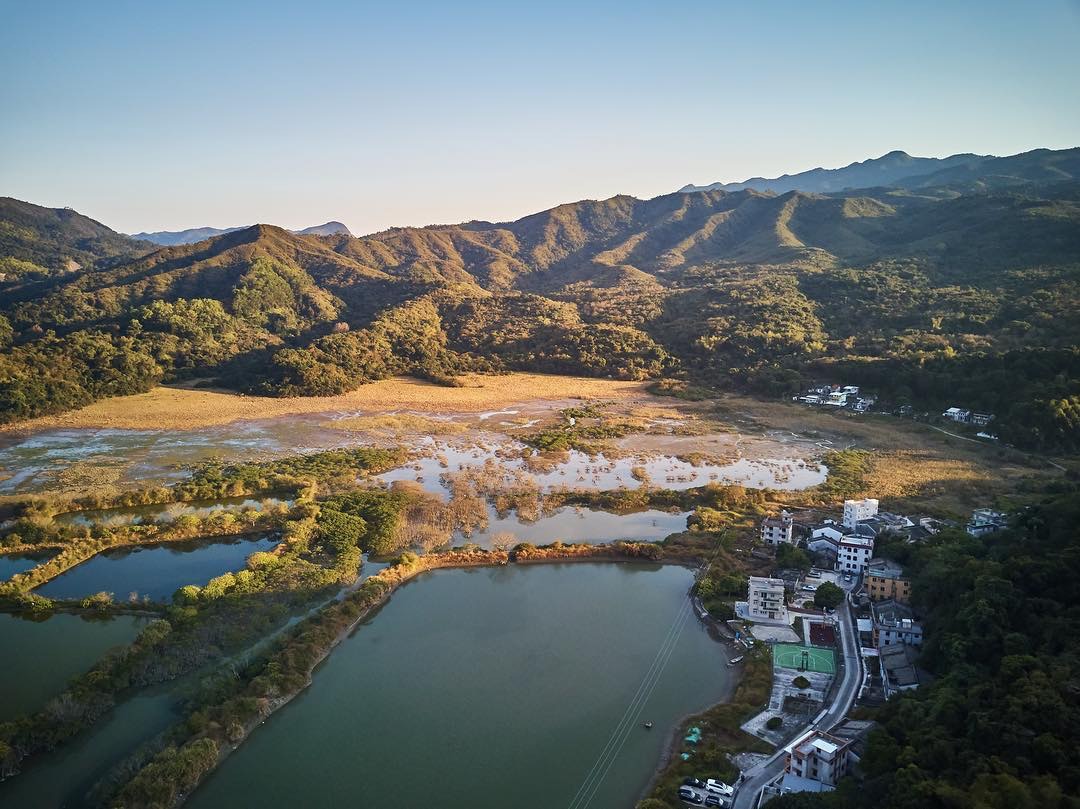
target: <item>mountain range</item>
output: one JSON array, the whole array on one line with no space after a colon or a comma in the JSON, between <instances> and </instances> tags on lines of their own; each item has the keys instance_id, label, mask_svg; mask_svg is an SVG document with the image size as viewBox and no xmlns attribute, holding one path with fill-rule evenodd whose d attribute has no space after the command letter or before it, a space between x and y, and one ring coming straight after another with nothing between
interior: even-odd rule
<instances>
[{"instance_id":1,"label":"mountain range","mask_svg":"<svg viewBox=\"0 0 1080 809\"><path fill-rule=\"evenodd\" d=\"M392 374L410 373L449 385L464 370L519 369L665 381L673 390L689 382L741 387L766 395L790 395L812 380L841 381L873 388L889 401L930 407L953 403L999 414L1002 436L1030 446L1080 442L1080 181L1076 178L1079 149L953 163L866 190L836 193L744 189L678 192L646 200L625 196L569 203L510 222L393 229L359 238L343 233L305 236L263 223L193 243L164 247L123 236L82 215L0 199L0 347L0 420L16 420L173 380L208 377L238 389L270 395L331 395Z\"/></svg>"},{"instance_id":2,"label":"mountain range","mask_svg":"<svg viewBox=\"0 0 1080 809\"><path fill-rule=\"evenodd\" d=\"M882 156L835 169L818 168L770 179L758 177L735 183L715 183L703 186L688 185L679 190L684 193L721 190L729 192L750 189L780 193L796 190L821 193L829 193L880 187L896 187L912 189L939 188L968 191L991 188L1013 187L1035 182L1074 179L1080 176L1080 149L1054 151L1042 149L1007 157L998 157L969 154L959 154L944 158L914 157L902 151L894 151Z\"/></svg>"},{"instance_id":3,"label":"mountain range","mask_svg":"<svg viewBox=\"0 0 1080 809\"><path fill-rule=\"evenodd\" d=\"M133 234L131 238L165 246L171 246L195 243L214 237L241 230L245 227L220 228L206 227L175 231L144 232ZM292 231L299 235L352 235L350 230L343 223L336 221L330 221L323 224Z\"/></svg>"}]
</instances>

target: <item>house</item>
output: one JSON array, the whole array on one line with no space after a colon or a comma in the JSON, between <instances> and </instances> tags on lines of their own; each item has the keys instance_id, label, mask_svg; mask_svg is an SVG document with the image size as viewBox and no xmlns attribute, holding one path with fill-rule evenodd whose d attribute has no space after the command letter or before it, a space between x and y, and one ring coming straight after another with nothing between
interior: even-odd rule
<instances>
[{"instance_id":1,"label":"house","mask_svg":"<svg viewBox=\"0 0 1080 809\"><path fill-rule=\"evenodd\" d=\"M967 423L971 421L972 413L970 410L954 407L949 407L942 415L946 418L950 419L958 423Z\"/></svg>"},{"instance_id":2,"label":"house","mask_svg":"<svg viewBox=\"0 0 1080 809\"><path fill-rule=\"evenodd\" d=\"M850 573L854 575L862 575L873 555L874 545L874 539L870 537L854 535L847 535L838 544L836 569L844 573Z\"/></svg>"},{"instance_id":3,"label":"house","mask_svg":"<svg viewBox=\"0 0 1080 809\"><path fill-rule=\"evenodd\" d=\"M845 500L843 508L843 513L842 524L853 531L860 521L869 519L878 513L879 500L868 498L860 500Z\"/></svg>"},{"instance_id":4,"label":"house","mask_svg":"<svg viewBox=\"0 0 1080 809\"><path fill-rule=\"evenodd\" d=\"M832 790L843 776L847 775L853 762L850 749L852 742L815 729L798 740L789 748L785 768L785 776L789 775L794 777L789 781L786 776L781 786L783 791L825 791ZM802 782L808 782L812 784L798 788Z\"/></svg>"},{"instance_id":5,"label":"house","mask_svg":"<svg viewBox=\"0 0 1080 809\"><path fill-rule=\"evenodd\" d=\"M866 570L864 583L870 598L874 601L881 601L891 599L906 605L910 603L911 581L903 577L903 568L898 564L890 560L882 559L871 559Z\"/></svg>"},{"instance_id":6,"label":"house","mask_svg":"<svg viewBox=\"0 0 1080 809\"><path fill-rule=\"evenodd\" d=\"M763 519L761 526L761 538L764 543L772 545L777 545L781 543L792 544L793 540L793 514L783 509L778 517L767 517Z\"/></svg>"},{"instance_id":7,"label":"house","mask_svg":"<svg viewBox=\"0 0 1080 809\"><path fill-rule=\"evenodd\" d=\"M847 404L848 394L841 391L834 391L828 395L823 404L827 406L843 407Z\"/></svg>"},{"instance_id":8,"label":"house","mask_svg":"<svg viewBox=\"0 0 1080 809\"><path fill-rule=\"evenodd\" d=\"M973 511L972 517L966 526L967 533L975 537L980 537L1007 527L1007 518L1005 514L989 509L978 509Z\"/></svg>"},{"instance_id":9,"label":"house","mask_svg":"<svg viewBox=\"0 0 1080 809\"><path fill-rule=\"evenodd\" d=\"M985 426L995 419L994 414L976 413L972 413L971 418L971 422L976 426Z\"/></svg>"},{"instance_id":10,"label":"house","mask_svg":"<svg viewBox=\"0 0 1080 809\"><path fill-rule=\"evenodd\" d=\"M880 648L878 655L878 660L884 693L887 699L899 692L917 689L919 685L919 678L915 663L917 653L912 646L904 644L897 644Z\"/></svg>"},{"instance_id":11,"label":"house","mask_svg":"<svg viewBox=\"0 0 1080 809\"><path fill-rule=\"evenodd\" d=\"M808 541L812 544L815 540L824 539L830 541L835 545L839 543L845 535L845 532L840 525L831 520L827 520L816 527L811 528L810 535Z\"/></svg>"},{"instance_id":12,"label":"house","mask_svg":"<svg viewBox=\"0 0 1080 809\"><path fill-rule=\"evenodd\" d=\"M748 583L748 613L751 620L761 620L788 623L787 609L785 603L785 584L783 579L751 576Z\"/></svg>"},{"instance_id":13,"label":"house","mask_svg":"<svg viewBox=\"0 0 1080 809\"><path fill-rule=\"evenodd\" d=\"M910 607L894 599L888 599L872 603L873 629L873 645L879 649L893 645L901 644L913 646L921 646L923 637L923 630L921 624L914 620L913 612Z\"/></svg>"}]
</instances>

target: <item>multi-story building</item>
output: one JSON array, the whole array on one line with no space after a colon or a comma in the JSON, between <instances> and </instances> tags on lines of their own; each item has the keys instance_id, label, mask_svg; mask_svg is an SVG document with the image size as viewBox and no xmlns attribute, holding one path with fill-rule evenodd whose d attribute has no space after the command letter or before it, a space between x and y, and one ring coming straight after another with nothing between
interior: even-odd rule
<instances>
[{"instance_id":1,"label":"multi-story building","mask_svg":"<svg viewBox=\"0 0 1080 809\"><path fill-rule=\"evenodd\" d=\"M867 593L873 601L881 601L891 599L905 605L910 603L911 587L911 581L903 577L903 568L894 561L883 559L871 559L867 566L864 582Z\"/></svg>"},{"instance_id":2,"label":"multi-story building","mask_svg":"<svg viewBox=\"0 0 1080 809\"><path fill-rule=\"evenodd\" d=\"M895 600L890 599L878 602L872 604L873 623L873 645L880 649L891 645L902 644L913 646L921 646L923 637L923 629L920 623L916 620L910 607Z\"/></svg>"},{"instance_id":3,"label":"multi-story building","mask_svg":"<svg viewBox=\"0 0 1080 809\"><path fill-rule=\"evenodd\" d=\"M878 657L881 678L885 697L889 698L899 692L917 689L919 685L919 677L915 662L918 653L912 646L905 644L894 644L879 648Z\"/></svg>"},{"instance_id":4,"label":"multi-story building","mask_svg":"<svg viewBox=\"0 0 1080 809\"><path fill-rule=\"evenodd\" d=\"M764 620L787 623L788 617L785 602L785 585L783 579L752 576L749 578L748 593L748 612L751 620Z\"/></svg>"},{"instance_id":5,"label":"multi-story building","mask_svg":"<svg viewBox=\"0 0 1080 809\"><path fill-rule=\"evenodd\" d=\"M791 544L793 540L793 527L794 523L793 516L790 512L783 510L778 517L767 517L763 519L761 526L761 540L767 544L776 545L783 543Z\"/></svg>"},{"instance_id":6,"label":"multi-story building","mask_svg":"<svg viewBox=\"0 0 1080 809\"><path fill-rule=\"evenodd\" d=\"M1007 519L1005 514L988 509L978 509L973 511L971 520L966 525L967 532L972 536L979 537L1007 527Z\"/></svg>"},{"instance_id":7,"label":"multi-story building","mask_svg":"<svg viewBox=\"0 0 1080 809\"><path fill-rule=\"evenodd\" d=\"M838 543L836 569L844 573L850 573L854 575L861 575L865 570L873 555L874 545L874 539L866 536L847 535Z\"/></svg>"},{"instance_id":8,"label":"multi-story building","mask_svg":"<svg viewBox=\"0 0 1080 809\"><path fill-rule=\"evenodd\" d=\"M860 500L845 500L843 510L843 518L842 522L843 526L851 530L855 529L859 521L870 519L878 513L879 501L876 499L868 498Z\"/></svg>"},{"instance_id":9,"label":"multi-story building","mask_svg":"<svg viewBox=\"0 0 1080 809\"><path fill-rule=\"evenodd\" d=\"M796 779L805 779L818 784L827 789L834 788L840 779L848 773L851 763L851 740L845 740L820 731L815 730L795 742L788 752L785 771ZM790 779L785 779L785 786L790 785Z\"/></svg>"}]
</instances>

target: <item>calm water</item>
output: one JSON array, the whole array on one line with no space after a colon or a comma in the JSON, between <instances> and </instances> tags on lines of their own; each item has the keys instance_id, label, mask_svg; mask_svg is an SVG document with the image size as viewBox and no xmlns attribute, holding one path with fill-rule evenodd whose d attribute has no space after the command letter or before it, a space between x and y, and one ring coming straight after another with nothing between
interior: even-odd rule
<instances>
[{"instance_id":1,"label":"calm water","mask_svg":"<svg viewBox=\"0 0 1080 809\"><path fill-rule=\"evenodd\" d=\"M49 558L50 554L2 554L0 558L0 581L5 581L15 575L30 570Z\"/></svg>"},{"instance_id":2,"label":"calm water","mask_svg":"<svg viewBox=\"0 0 1080 809\"><path fill-rule=\"evenodd\" d=\"M494 508L489 506L488 528L473 532L468 538L458 531L454 537L454 544L469 542L490 548L493 536L502 533L512 533L518 542L529 542L535 544L549 544L556 541L602 543L624 540L659 541L672 534L686 530L689 512L669 512L650 510L626 514L616 514L600 511L567 507L532 522L524 522L514 513L500 518Z\"/></svg>"},{"instance_id":3,"label":"calm water","mask_svg":"<svg viewBox=\"0 0 1080 809\"><path fill-rule=\"evenodd\" d=\"M56 577L36 590L41 595L52 598L79 598L99 592L111 592L118 601L127 600L132 592L155 601L168 601L177 589L188 584L202 585L222 573L241 569L250 554L272 548L280 539L275 534L254 539L240 538L215 542L197 541L119 549L106 551Z\"/></svg>"},{"instance_id":4,"label":"calm water","mask_svg":"<svg viewBox=\"0 0 1080 809\"><path fill-rule=\"evenodd\" d=\"M85 796L98 780L139 746L167 728L177 717L172 708L175 700L164 688L155 688L143 692L122 703L91 728L68 743L27 764L25 770L16 777L0 782L0 807L33 807L37 809L72 809L88 805Z\"/></svg>"},{"instance_id":5,"label":"calm water","mask_svg":"<svg viewBox=\"0 0 1080 809\"><path fill-rule=\"evenodd\" d=\"M79 616L56 614L43 621L31 620L0 612L0 695L0 722L39 709L51 698L61 693L71 679L89 669L110 648L128 643L136 636L145 619L128 616L119 616L106 620L85 620Z\"/></svg>"},{"instance_id":6,"label":"calm water","mask_svg":"<svg viewBox=\"0 0 1080 809\"><path fill-rule=\"evenodd\" d=\"M174 520L183 516L205 518L218 511L228 511L237 513L250 509L258 510L283 504L291 505L293 501L272 497L257 498L245 497L234 497L217 500L146 505L98 510L89 510L57 514L53 521L63 524L91 526L96 524L114 526Z\"/></svg>"},{"instance_id":7,"label":"calm water","mask_svg":"<svg viewBox=\"0 0 1080 809\"><path fill-rule=\"evenodd\" d=\"M436 572L402 588L376 616L339 647L316 673L312 687L260 727L191 798L189 805L198 809L286 806L447 807L545 809L568 805L626 710L685 601L693 576L683 568L636 565L570 564ZM590 807L631 807L655 768L671 727L679 717L721 700L729 676L723 646L711 640L691 614L660 679ZM646 718L656 724L650 732L639 726Z\"/></svg>"}]
</instances>

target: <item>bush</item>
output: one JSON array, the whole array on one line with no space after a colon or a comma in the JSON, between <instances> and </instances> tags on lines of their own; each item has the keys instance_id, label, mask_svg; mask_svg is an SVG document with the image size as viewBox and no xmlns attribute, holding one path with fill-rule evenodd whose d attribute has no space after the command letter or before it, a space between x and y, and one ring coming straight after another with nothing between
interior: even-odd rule
<instances>
[{"instance_id":1,"label":"bush","mask_svg":"<svg viewBox=\"0 0 1080 809\"><path fill-rule=\"evenodd\" d=\"M766 728L770 730L776 730L783 726L783 718L779 716L774 716L767 720L766 724Z\"/></svg>"},{"instance_id":2,"label":"bush","mask_svg":"<svg viewBox=\"0 0 1080 809\"><path fill-rule=\"evenodd\" d=\"M810 681L802 675L799 675L794 678L792 682L795 687L801 689L806 689L810 687Z\"/></svg>"}]
</instances>

